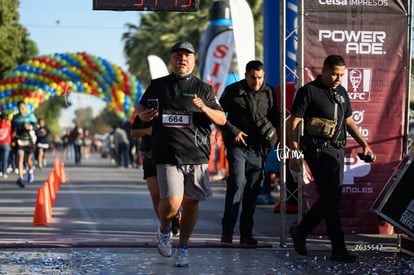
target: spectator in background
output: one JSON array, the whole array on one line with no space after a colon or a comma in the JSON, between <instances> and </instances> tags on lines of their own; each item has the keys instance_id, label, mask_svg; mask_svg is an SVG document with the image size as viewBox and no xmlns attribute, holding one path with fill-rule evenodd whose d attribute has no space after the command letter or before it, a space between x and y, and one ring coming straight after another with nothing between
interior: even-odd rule
<instances>
[{"instance_id":1,"label":"spectator in background","mask_svg":"<svg viewBox=\"0 0 414 275\"><path fill-rule=\"evenodd\" d=\"M128 140L128 155L129 165L127 166L136 166L134 165L133 164L133 158L134 160L133 152L135 139L131 136L131 122L127 121L120 125L120 129L121 127L126 133Z\"/></svg>"},{"instance_id":2,"label":"spectator in background","mask_svg":"<svg viewBox=\"0 0 414 275\"><path fill-rule=\"evenodd\" d=\"M117 163L118 167L123 168L131 168L130 154L129 149L129 141L128 136L125 130L118 125L113 125L115 151L116 149L117 153Z\"/></svg>"},{"instance_id":3,"label":"spectator in background","mask_svg":"<svg viewBox=\"0 0 414 275\"><path fill-rule=\"evenodd\" d=\"M0 118L0 158L1 164L0 168L1 168L0 173L3 178L7 178L8 176L8 171L7 171L9 160L9 155L11 150L11 146L10 146L12 138L12 134L11 123L8 121L7 116L5 113L1 113Z\"/></svg>"},{"instance_id":4,"label":"spectator in background","mask_svg":"<svg viewBox=\"0 0 414 275\"><path fill-rule=\"evenodd\" d=\"M62 141L59 135L58 134L54 134L54 136L52 142L52 155L55 156L56 156L57 152L61 151L62 147Z\"/></svg>"},{"instance_id":5,"label":"spectator in background","mask_svg":"<svg viewBox=\"0 0 414 275\"><path fill-rule=\"evenodd\" d=\"M302 219L299 224L291 227L290 232L296 252L301 255L307 255L306 242L307 235L311 233L316 226L324 221L329 238L331 242L332 252L330 259L339 262L352 262L356 261L356 256L349 253L346 247L345 238L341 223L340 208L344 175L344 164L345 154L344 150L349 133L361 147L364 155L374 156L373 152L361 133L352 116L352 109L347 91L341 84L346 71L346 65L342 56L336 55L329 55L324 61L321 74L314 80L306 84L299 89L295 97L290 117L287 122L287 138L290 150L303 150L304 159L308 165L313 177L319 197ZM289 165L292 171L301 172L303 161L298 158L290 158ZM299 137L300 129L299 124L306 125L303 135ZM319 126L319 121L323 119L323 127Z\"/></svg>"},{"instance_id":6,"label":"spectator in background","mask_svg":"<svg viewBox=\"0 0 414 275\"><path fill-rule=\"evenodd\" d=\"M222 230L221 243L232 244L234 231L238 218L239 220L240 244L249 245L257 245L257 240L253 238L254 216L256 205L256 200L260 192L264 177L264 164L271 147L276 145L277 129L279 125L279 113L274 89L265 82L264 64L256 59L246 63L245 74L245 79L227 86L223 92L219 102L227 114L227 122L223 128L223 138L227 151L229 169L224 210L222 221Z\"/></svg>"},{"instance_id":7,"label":"spectator in background","mask_svg":"<svg viewBox=\"0 0 414 275\"><path fill-rule=\"evenodd\" d=\"M92 145L92 136L90 134L89 130L85 129L84 133L83 142L83 155L85 159L89 159L91 151Z\"/></svg>"},{"instance_id":8,"label":"spectator in background","mask_svg":"<svg viewBox=\"0 0 414 275\"><path fill-rule=\"evenodd\" d=\"M73 141L74 150L75 158L75 164L80 164L81 162L82 157L82 153L83 137L84 133L82 128L80 128L76 125L72 131L70 137L70 141Z\"/></svg>"},{"instance_id":9,"label":"spectator in background","mask_svg":"<svg viewBox=\"0 0 414 275\"><path fill-rule=\"evenodd\" d=\"M13 132L12 134L12 140L10 146L11 144L11 150L9 154L9 161L8 159L9 166L7 170L7 171L9 175L12 171L13 172L16 174L18 174L19 173L18 168L18 159L17 144L16 139L13 135Z\"/></svg>"},{"instance_id":10,"label":"spectator in background","mask_svg":"<svg viewBox=\"0 0 414 275\"><path fill-rule=\"evenodd\" d=\"M49 139L50 131L48 127L46 126L45 121L43 118L39 118L38 123L38 127L35 132L36 134L37 139L36 146L37 164L39 169L41 169L46 166L46 151L49 147Z\"/></svg>"},{"instance_id":11,"label":"spectator in background","mask_svg":"<svg viewBox=\"0 0 414 275\"><path fill-rule=\"evenodd\" d=\"M73 158L74 153L74 149L73 142L71 139L71 131L70 129L66 129L65 134L61 137L62 143L62 158L65 160L69 160Z\"/></svg>"},{"instance_id":12,"label":"spectator in background","mask_svg":"<svg viewBox=\"0 0 414 275\"><path fill-rule=\"evenodd\" d=\"M114 126L112 126L110 131L107 137L107 143L109 150L109 154L111 163L116 164L117 162L118 157L117 156L117 152L115 146L114 139L114 135L116 127Z\"/></svg>"}]
</instances>

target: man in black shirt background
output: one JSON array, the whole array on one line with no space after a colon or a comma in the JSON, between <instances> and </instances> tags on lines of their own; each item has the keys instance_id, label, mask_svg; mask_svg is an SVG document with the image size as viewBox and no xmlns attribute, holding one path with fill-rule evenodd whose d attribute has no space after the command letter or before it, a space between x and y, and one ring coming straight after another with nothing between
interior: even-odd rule
<instances>
[{"instance_id":1,"label":"man in black shirt background","mask_svg":"<svg viewBox=\"0 0 414 275\"><path fill-rule=\"evenodd\" d=\"M342 262L355 262L355 256L348 253L346 247L340 219L339 209L340 205L344 172L344 149L348 132L358 143L362 147L364 155L374 155L370 147L361 134L352 117L352 110L347 92L344 87L340 85L345 73L345 61L341 56L331 55L326 58L323 65L322 72L316 79L299 89L296 95L290 117L287 124L287 133L291 150L303 150L304 157L312 173L319 195L318 199L297 226L291 228L290 232L294 243L294 247L298 254L306 256L306 236L323 220L325 221L328 235L331 241L332 251L331 260ZM301 160L292 158L289 162L291 169L295 171L300 171L301 165ZM305 129L299 144L298 137L298 126L302 121ZM314 125L320 125L321 119L327 122L321 128Z\"/></svg>"},{"instance_id":2,"label":"man in black shirt background","mask_svg":"<svg viewBox=\"0 0 414 275\"><path fill-rule=\"evenodd\" d=\"M220 99L220 103L227 114L227 123L222 128L224 141L227 151L227 156L229 168L229 175L227 179L227 185L224 212L222 219L221 243L231 244L233 240L234 228L238 218L240 206L242 208L239 225L240 229L240 244L251 245L257 245L257 240L253 238L253 228L254 222L253 218L256 206L256 200L264 179L264 163L270 148L276 145L277 133L276 129L279 124L279 112L277 106L276 95L273 88L264 82L264 64L260 61L254 60L246 63L245 79L227 86Z\"/></svg>"}]
</instances>

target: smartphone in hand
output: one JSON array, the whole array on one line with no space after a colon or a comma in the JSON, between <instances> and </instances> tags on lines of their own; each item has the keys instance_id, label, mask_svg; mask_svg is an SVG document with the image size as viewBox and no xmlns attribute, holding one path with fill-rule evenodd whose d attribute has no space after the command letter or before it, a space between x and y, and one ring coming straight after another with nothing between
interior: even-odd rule
<instances>
[{"instance_id":1,"label":"smartphone in hand","mask_svg":"<svg viewBox=\"0 0 414 275\"><path fill-rule=\"evenodd\" d=\"M147 102L147 108L157 110L158 112L159 108L159 103L157 98L153 99L148 99Z\"/></svg>"}]
</instances>

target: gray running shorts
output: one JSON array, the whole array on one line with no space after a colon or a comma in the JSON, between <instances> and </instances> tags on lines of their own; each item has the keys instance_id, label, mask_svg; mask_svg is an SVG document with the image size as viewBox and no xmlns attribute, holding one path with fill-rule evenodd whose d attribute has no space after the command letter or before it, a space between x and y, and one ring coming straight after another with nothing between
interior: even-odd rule
<instances>
[{"instance_id":1,"label":"gray running shorts","mask_svg":"<svg viewBox=\"0 0 414 275\"><path fill-rule=\"evenodd\" d=\"M208 164L184 165L178 165L162 164L157 166L157 174L160 190L160 197L161 199L174 196L183 196L190 199L197 200L205 200L212 195L208 175Z\"/></svg>"}]
</instances>

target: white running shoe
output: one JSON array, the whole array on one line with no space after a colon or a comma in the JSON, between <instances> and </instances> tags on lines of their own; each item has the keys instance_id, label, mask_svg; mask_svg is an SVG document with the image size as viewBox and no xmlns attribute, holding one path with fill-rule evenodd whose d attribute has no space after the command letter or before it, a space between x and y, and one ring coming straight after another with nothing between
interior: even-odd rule
<instances>
[{"instance_id":1,"label":"white running shoe","mask_svg":"<svg viewBox=\"0 0 414 275\"><path fill-rule=\"evenodd\" d=\"M167 257L171 257L172 255L171 233L171 231L169 230L159 230L158 235L158 239L159 243L158 244L158 250L161 255Z\"/></svg>"},{"instance_id":2,"label":"white running shoe","mask_svg":"<svg viewBox=\"0 0 414 275\"><path fill-rule=\"evenodd\" d=\"M34 181L34 176L33 172L34 171L30 172L29 171L27 180L30 184L31 183Z\"/></svg>"},{"instance_id":3,"label":"white running shoe","mask_svg":"<svg viewBox=\"0 0 414 275\"><path fill-rule=\"evenodd\" d=\"M180 245L177 247L176 264L175 262L176 267L188 267L189 265L188 253L188 249L187 245L183 244L185 245Z\"/></svg>"}]
</instances>

